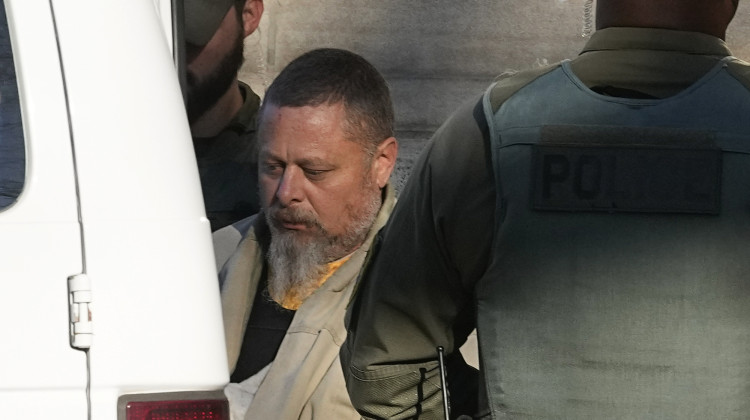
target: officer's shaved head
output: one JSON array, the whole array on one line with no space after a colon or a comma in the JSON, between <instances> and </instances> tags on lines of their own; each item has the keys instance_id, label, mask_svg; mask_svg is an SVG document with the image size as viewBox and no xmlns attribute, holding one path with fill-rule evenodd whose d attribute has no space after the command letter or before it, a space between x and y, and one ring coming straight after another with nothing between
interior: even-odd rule
<instances>
[{"instance_id":1,"label":"officer's shaved head","mask_svg":"<svg viewBox=\"0 0 750 420\"><path fill-rule=\"evenodd\" d=\"M671 29L706 33L724 39L727 27L732 19L737 8L739 0L597 0L596 28L600 29L611 27L642 27Z\"/></svg>"}]
</instances>

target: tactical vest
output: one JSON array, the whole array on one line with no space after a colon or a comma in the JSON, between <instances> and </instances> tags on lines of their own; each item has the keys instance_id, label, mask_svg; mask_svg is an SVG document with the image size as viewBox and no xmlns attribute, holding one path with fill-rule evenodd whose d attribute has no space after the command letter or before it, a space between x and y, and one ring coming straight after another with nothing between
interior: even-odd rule
<instances>
[{"instance_id":1,"label":"tactical vest","mask_svg":"<svg viewBox=\"0 0 750 420\"><path fill-rule=\"evenodd\" d=\"M588 89L572 72L568 61L526 85L494 110L490 104L491 86L483 99L490 130L497 196L494 254L489 274L476 286L480 351L487 395L494 418L587 419L747 419L750 415L750 92L727 72L725 60L689 88L674 96L656 101L602 96Z\"/></svg>"}]
</instances>

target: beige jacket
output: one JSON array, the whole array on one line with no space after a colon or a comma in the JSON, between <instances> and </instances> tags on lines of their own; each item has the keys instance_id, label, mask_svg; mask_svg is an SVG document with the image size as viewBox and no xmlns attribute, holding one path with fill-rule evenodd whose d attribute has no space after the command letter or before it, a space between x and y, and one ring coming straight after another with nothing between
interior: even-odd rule
<instances>
[{"instance_id":1,"label":"beige jacket","mask_svg":"<svg viewBox=\"0 0 750 420\"><path fill-rule=\"evenodd\" d=\"M293 319L269 372L262 381L244 419L359 419L360 417L351 405L346 389L338 354L346 336L344 316L357 277L376 233L385 223L395 202L392 187L386 186L384 203L363 245L316 291L300 306ZM244 334L264 262L254 223L238 223L234 232L220 231L213 237L219 249L227 249L227 242L241 237L235 250L221 270L222 301L229 367L232 372L236 365Z\"/></svg>"}]
</instances>

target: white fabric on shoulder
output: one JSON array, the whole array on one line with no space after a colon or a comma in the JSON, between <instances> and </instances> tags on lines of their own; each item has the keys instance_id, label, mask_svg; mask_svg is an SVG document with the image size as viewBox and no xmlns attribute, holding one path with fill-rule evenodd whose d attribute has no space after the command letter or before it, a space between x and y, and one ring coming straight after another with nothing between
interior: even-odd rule
<instances>
[{"instance_id":1,"label":"white fabric on shoulder","mask_svg":"<svg viewBox=\"0 0 750 420\"><path fill-rule=\"evenodd\" d=\"M255 396L260 385L263 381L273 363L270 363L265 367L254 375L240 383L230 383L225 387L224 392L229 402L230 416L230 420L244 420L247 411Z\"/></svg>"}]
</instances>

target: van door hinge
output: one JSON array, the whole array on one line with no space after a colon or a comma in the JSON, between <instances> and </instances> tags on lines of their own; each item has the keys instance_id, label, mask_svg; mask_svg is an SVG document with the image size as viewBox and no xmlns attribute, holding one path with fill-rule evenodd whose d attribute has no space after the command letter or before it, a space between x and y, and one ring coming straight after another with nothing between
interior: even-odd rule
<instances>
[{"instance_id":1,"label":"van door hinge","mask_svg":"<svg viewBox=\"0 0 750 420\"><path fill-rule=\"evenodd\" d=\"M68 277L70 332L70 343L73 348L84 350L91 348L93 334L91 308L92 299L91 292L91 283L89 277L84 273Z\"/></svg>"}]
</instances>

